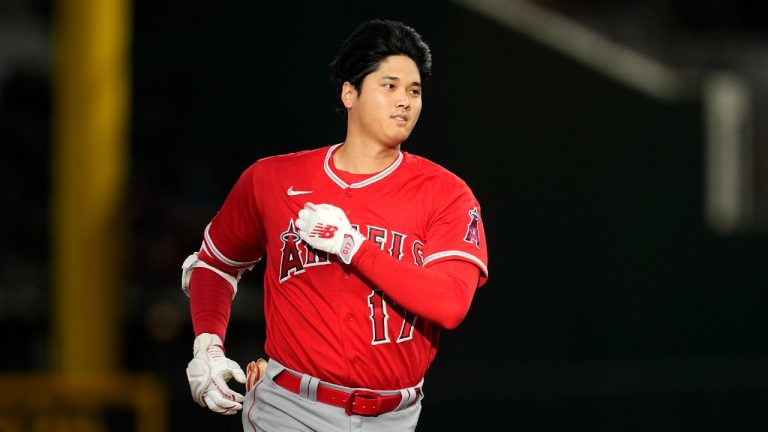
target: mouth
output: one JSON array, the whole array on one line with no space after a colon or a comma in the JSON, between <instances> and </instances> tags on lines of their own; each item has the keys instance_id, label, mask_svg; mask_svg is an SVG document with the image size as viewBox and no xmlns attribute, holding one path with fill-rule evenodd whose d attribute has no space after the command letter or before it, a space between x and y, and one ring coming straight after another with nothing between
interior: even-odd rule
<instances>
[{"instance_id":1,"label":"mouth","mask_svg":"<svg viewBox=\"0 0 768 432\"><path fill-rule=\"evenodd\" d=\"M395 120L398 124L404 125L408 123L408 119L409 119L407 115L394 115L390 117Z\"/></svg>"}]
</instances>

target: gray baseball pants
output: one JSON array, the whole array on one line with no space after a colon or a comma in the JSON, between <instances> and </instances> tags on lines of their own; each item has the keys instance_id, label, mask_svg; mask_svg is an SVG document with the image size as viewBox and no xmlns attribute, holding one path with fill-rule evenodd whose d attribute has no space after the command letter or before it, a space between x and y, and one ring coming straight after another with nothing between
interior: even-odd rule
<instances>
[{"instance_id":1,"label":"gray baseball pants","mask_svg":"<svg viewBox=\"0 0 768 432\"><path fill-rule=\"evenodd\" d=\"M308 390L306 395L299 395L283 388L274 382L273 378L287 368L270 358L265 376L246 394L243 404L242 420L244 432L307 432L311 431L324 432L384 432L415 431L421 409L422 392L417 396L413 396L414 392L400 391L404 398L400 407L394 411L374 416L346 415L344 408L338 407L314 400L311 396L314 392ZM333 388L351 391L352 389L331 385ZM318 379L313 379L313 383L319 383ZM419 399L414 402L409 399Z\"/></svg>"}]
</instances>

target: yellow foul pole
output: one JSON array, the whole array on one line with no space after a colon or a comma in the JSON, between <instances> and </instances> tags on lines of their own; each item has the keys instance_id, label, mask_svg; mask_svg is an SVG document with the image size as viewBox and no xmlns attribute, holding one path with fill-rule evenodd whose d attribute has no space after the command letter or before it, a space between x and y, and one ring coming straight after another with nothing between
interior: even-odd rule
<instances>
[{"instance_id":1,"label":"yellow foul pole","mask_svg":"<svg viewBox=\"0 0 768 432\"><path fill-rule=\"evenodd\" d=\"M120 311L119 303L123 274L123 211L127 170L129 90L129 0L57 0L55 4L54 43L52 189L52 301L52 366L55 371L68 375L114 372L118 368Z\"/></svg>"}]
</instances>

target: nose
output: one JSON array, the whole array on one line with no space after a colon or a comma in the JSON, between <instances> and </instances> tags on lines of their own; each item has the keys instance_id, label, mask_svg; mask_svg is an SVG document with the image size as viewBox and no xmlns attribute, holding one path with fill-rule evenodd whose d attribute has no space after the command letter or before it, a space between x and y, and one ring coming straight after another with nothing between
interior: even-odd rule
<instances>
[{"instance_id":1,"label":"nose","mask_svg":"<svg viewBox=\"0 0 768 432\"><path fill-rule=\"evenodd\" d=\"M402 109L409 110L410 108L410 99L408 96L407 89L403 89L402 91L398 92L397 91L396 106L397 108Z\"/></svg>"}]
</instances>

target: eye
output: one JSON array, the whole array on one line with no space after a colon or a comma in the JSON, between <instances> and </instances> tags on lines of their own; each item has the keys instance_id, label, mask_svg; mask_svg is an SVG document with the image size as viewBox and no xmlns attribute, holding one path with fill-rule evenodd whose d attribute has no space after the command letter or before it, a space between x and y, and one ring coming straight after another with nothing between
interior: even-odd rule
<instances>
[{"instance_id":1,"label":"eye","mask_svg":"<svg viewBox=\"0 0 768 432\"><path fill-rule=\"evenodd\" d=\"M409 92L413 95L417 96L421 95L421 90L419 89L413 89Z\"/></svg>"},{"instance_id":2,"label":"eye","mask_svg":"<svg viewBox=\"0 0 768 432\"><path fill-rule=\"evenodd\" d=\"M383 84L384 87L388 89L394 89L395 87L395 85L391 83L387 83Z\"/></svg>"}]
</instances>

